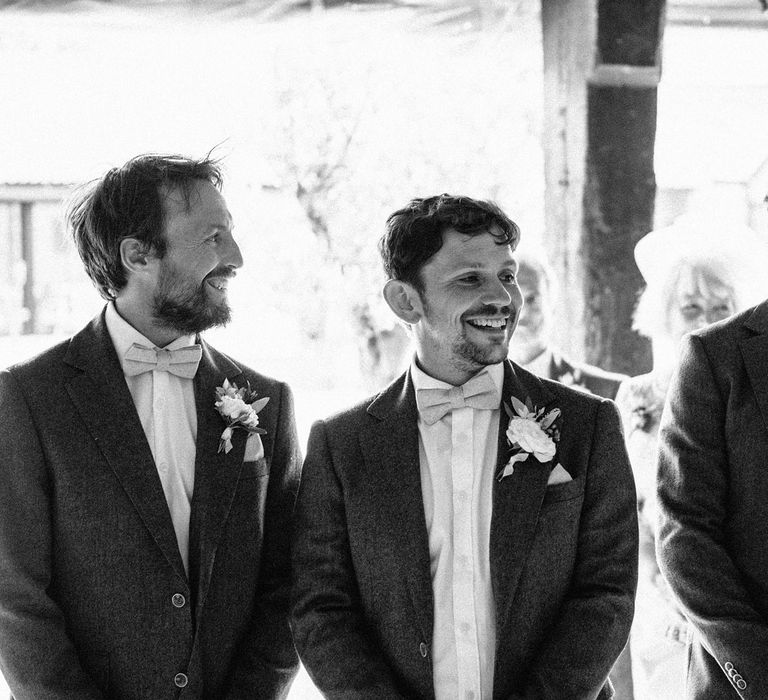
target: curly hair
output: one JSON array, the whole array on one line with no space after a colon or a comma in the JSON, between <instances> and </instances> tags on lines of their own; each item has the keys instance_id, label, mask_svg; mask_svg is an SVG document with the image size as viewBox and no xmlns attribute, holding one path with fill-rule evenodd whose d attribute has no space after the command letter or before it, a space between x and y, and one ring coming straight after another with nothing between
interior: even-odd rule
<instances>
[{"instance_id":1,"label":"curly hair","mask_svg":"<svg viewBox=\"0 0 768 700\"><path fill-rule=\"evenodd\" d=\"M510 245L514 250L520 239L520 228L493 202L446 194L425 198L413 199L403 208L396 211L388 217L385 231L379 242L379 249L387 278L407 282L423 292L423 282L420 274L422 267L442 248L444 231L451 229L472 236L488 232L495 238L498 245Z\"/></svg>"},{"instance_id":2,"label":"curly hair","mask_svg":"<svg viewBox=\"0 0 768 700\"><path fill-rule=\"evenodd\" d=\"M163 235L164 221L164 196L168 189L178 189L188 207L192 186L197 181L206 181L221 190L222 176L218 161L208 157L195 160L178 155L144 154L133 158L121 167L109 170L102 178L89 182L76 191L67 208L66 219L85 270L104 299L114 299L127 282L127 275L120 258L120 243L127 238L133 238L141 242L145 250L162 258L166 251L166 242Z\"/></svg>"}]
</instances>

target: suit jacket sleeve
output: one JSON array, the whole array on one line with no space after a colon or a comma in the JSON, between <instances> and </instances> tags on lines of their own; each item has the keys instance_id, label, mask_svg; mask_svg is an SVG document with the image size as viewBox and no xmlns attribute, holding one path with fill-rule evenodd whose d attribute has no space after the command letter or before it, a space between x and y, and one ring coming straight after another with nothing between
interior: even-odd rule
<instances>
[{"instance_id":1,"label":"suit jacket sleeve","mask_svg":"<svg viewBox=\"0 0 768 700\"><path fill-rule=\"evenodd\" d=\"M288 619L291 579L290 537L295 501L300 479L301 458L296 429L292 394L288 385L282 384L279 400L279 409L265 510L264 539L256 608L249 636L243 643L234 666L226 699L262 697L267 698L281 698L288 694L290 684L298 669L298 658L292 641Z\"/></svg>"},{"instance_id":2,"label":"suit jacket sleeve","mask_svg":"<svg viewBox=\"0 0 768 700\"><path fill-rule=\"evenodd\" d=\"M662 570L687 615L696 628L705 647L723 669L730 662L748 683L745 689L737 691L742 698L763 698L768 686L768 626L754 606L742 575L729 554L727 532L730 471L725 430L729 397L721 395L713 373L713 365L700 338L692 336L685 339L678 373L672 385L662 422L659 461L659 494L660 518L657 552ZM762 469L765 455L756 455L756 461Z\"/></svg>"},{"instance_id":3,"label":"suit jacket sleeve","mask_svg":"<svg viewBox=\"0 0 768 700\"><path fill-rule=\"evenodd\" d=\"M298 500L294 539L294 576L292 622L295 643L309 675L325 697L333 700L368 698L386 699L407 697L398 691L395 677L366 629L348 540L342 487L327 440L325 424L318 422L311 431Z\"/></svg>"},{"instance_id":4,"label":"suit jacket sleeve","mask_svg":"<svg viewBox=\"0 0 768 700\"><path fill-rule=\"evenodd\" d=\"M604 401L599 406L593 432L578 538L576 566L570 591L563 603L556 623L536 656L523 697L537 700L562 698L583 699L609 697L603 687L611 667L627 641L634 612L634 598L637 584L638 530L634 482L624 443L618 411L612 402Z\"/></svg>"},{"instance_id":5,"label":"suit jacket sleeve","mask_svg":"<svg viewBox=\"0 0 768 700\"><path fill-rule=\"evenodd\" d=\"M0 667L16 700L24 700L44 697L51 700L94 700L102 697L94 682L82 667L75 649L68 636L63 611L49 593L52 582L51 486L45 459L34 422L21 388L10 372L4 370L0 375Z\"/></svg>"}]
</instances>

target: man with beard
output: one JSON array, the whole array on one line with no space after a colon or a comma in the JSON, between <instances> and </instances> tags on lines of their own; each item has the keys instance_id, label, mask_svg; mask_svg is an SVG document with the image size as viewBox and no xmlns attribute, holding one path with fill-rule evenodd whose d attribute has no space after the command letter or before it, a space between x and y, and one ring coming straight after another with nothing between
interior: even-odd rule
<instances>
[{"instance_id":1,"label":"man with beard","mask_svg":"<svg viewBox=\"0 0 768 700\"><path fill-rule=\"evenodd\" d=\"M220 192L221 174L215 161L146 154L112 170L82 193L69 210L69 223L87 273L108 303L102 313L73 338L0 374L0 667L16 699L278 698L284 696L298 665L287 622L290 565L287 536L299 477L299 458L291 393L287 385L251 371L206 344L199 332L228 322L227 285L242 263L229 211Z\"/></svg>"},{"instance_id":2,"label":"man with beard","mask_svg":"<svg viewBox=\"0 0 768 700\"><path fill-rule=\"evenodd\" d=\"M327 698L490 699L588 699L612 697L608 672L625 643L631 624L637 572L637 523L633 483L616 407L609 401L534 376L506 359L522 302L514 253L520 230L494 203L442 195L413 201L390 216L380 247L388 280L383 293L391 309L409 328L417 350L408 371L380 394L313 426L298 497L295 523L292 628L297 649L311 677Z\"/></svg>"}]
</instances>

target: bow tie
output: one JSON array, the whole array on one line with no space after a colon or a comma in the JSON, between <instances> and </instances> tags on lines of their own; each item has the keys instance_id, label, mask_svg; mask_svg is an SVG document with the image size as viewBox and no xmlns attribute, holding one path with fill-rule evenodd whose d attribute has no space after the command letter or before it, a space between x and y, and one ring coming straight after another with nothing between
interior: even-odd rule
<instances>
[{"instance_id":1,"label":"bow tie","mask_svg":"<svg viewBox=\"0 0 768 700\"><path fill-rule=\"evenodd\" d=\"M487 370L483 371L469 380L461 386L448 388L421 388L417 390L416 395L417 406L421 417L427 425L432 425L456 408L469 407L477 409L486 409L491 410L499 408L500 400L500 392Z\"/></svg>"},{"instance_id":2,"label":"bow tie","mask_svg":"<svg viewBox=\"0 0 768 700\"><path fill-rule=\"evenodd\" d=\"M200 345L196 344L173 350L150 348L134 343L126 352L124 360L124 372L126 376L134 376L153 371L166 371L183 378L193 378L197 371L198 365L202 355L202 349Z\"/></svg>"}]
</instances>

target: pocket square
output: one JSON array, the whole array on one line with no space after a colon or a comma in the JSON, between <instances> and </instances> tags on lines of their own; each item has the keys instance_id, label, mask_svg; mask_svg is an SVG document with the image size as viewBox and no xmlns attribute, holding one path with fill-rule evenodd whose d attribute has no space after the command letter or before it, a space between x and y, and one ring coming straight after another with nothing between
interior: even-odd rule
<instances>
[{"instance_id":1,"label":"pocket square","mask_svg":"<svg viewBox=\"0 0 768 700\"><path fill-rule=\"evenodd\" d=\"M564 468L559 462L550 473L548 478L547 485L549 486L568 482L573 480L569 473Z\"/></svg>"},{"instance_id":2,"label":"pocket square","mask_svg":"<svg viewBox=\"0 0 768 700\"><path fill-rule=\"evenodd\" d=\"M245 462L256 461L264 456L264 451L262 442L259 434L251 433L248 437L245 447L245 452L243 460Z\"/></svg>"}]
</instances>

